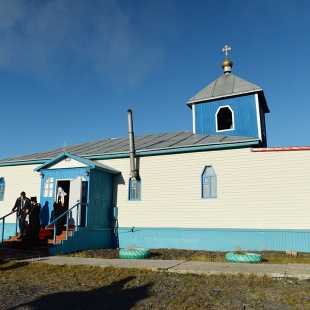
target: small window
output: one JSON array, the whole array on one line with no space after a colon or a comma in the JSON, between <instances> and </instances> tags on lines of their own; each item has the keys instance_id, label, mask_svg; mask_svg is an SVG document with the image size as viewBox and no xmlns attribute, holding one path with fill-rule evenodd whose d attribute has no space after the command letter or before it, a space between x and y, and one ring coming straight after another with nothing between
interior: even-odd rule
<instances>
[{"instance_id":1,"label":"small window","mask_svg":"<svg viewBox=\"0 0 310 310\"><path fill-rule=\"evenodd\" d=\"M53 189L54 178L52 177L50 178L49 178L45 181L44 186L44 192L43 196L46 197L52 197Z\"/></svg>"},{"instance_id":2,"label":"small window","mask_svg":"<svg viewBox=\"0 0 310 310\"><path fill-rule=\"evenodd\" d=\"M232 130L234 129L234 114L232 109L228 106L224 106L219 108L216 114L216 117L217 131Z\"/></svg>"},{"instance_id":3,"label":"small window","mask_svg":"<svg viewBox=\"0 0 310 310\"><path fill-rule=\"evenodd\" d=\"M4 177L0 177L0 201L3 201L4 200L4 196L5 184Z\"/></svg>"},{"instance_id":4,"label":"small window","mask_svg":"<svg viewBox=\"0 0 310 310\"><path fill-rule=\"evenodd\" d=\"M130 179L129 180L129 200L140 200L141 198L141 181L140 179L132 178Z\"/></svg>"},{"instance_id":5,"label":"small window","mask_svg":"<svg viewBox=\"0 0 310 310\"><path fill-rule=\"evenodd\" d=\"M202 198L216 198L217 196L217 184L216 175L212 166L206 166L203 171L201 179L202 193Z\"/></svg>"}]
</instances>

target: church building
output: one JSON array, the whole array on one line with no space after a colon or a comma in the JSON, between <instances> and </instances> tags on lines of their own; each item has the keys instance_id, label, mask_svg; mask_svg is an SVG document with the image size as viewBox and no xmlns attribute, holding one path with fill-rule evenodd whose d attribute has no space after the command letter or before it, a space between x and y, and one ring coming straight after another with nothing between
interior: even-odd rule
<instances>
[{"instance_id":1,"label":"church building","mask_svg":"<svg viewBox=\"0 0 310 310\"><path fill-rule=\"evenodd\" d=\"M226 59L222 62L223 74L187 101L187 105L192 116L192 130L139 136L134 137L132 113L128 111L129 138L113 138L70 146L65 149L58 149L0 160L0 217L9 214L19 193L24 190L29 196L37 196L41 206L40 220L43 227L54 224L53 202L58 187L62 187L69 197L68 225L75 227L73 235L50 248L51 255L95 248L172 248L217 251L232 251L237 248L260 251L265 250L310 252L310 207L310 147L268 147L265 114L270 111L262 88L232 74L233 63L228 58L229 47L225 46ZM5 218L3 238L16 234L16 215L12 214Z\"/></svg>"}]
</instances>

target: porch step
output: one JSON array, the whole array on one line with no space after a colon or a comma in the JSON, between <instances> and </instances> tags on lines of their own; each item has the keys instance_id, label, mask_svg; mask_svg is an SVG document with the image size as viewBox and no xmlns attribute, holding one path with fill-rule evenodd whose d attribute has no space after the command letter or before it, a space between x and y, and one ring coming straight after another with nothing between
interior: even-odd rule
<instances>
[{"instance_id":1,"label":"porch step","mask_svg":"<svg viewBox=\"0 0 310 310\"><path fill-rule=\"evenodd\" d=\"M54 233L54 229L53 227L51 228L44 229L46 228L44 228L39 230L39 239L48 243L53 244ZM66 240L66 226L58 226L56 232L56 244L59 244L61 240ZM68 227L68 237L72 236L72 231L76 230L74 225Z\"/></svg>"},{"instance_id":2,"label":"porch step","mask_svg":"<svg viewBox=\"0 0 310 310\"><path fill-rule=\"evenodd\" d=\"M37 243L33 244L27 241L23 241L22 239L18 239L19 235L15 236L11 236L9 240L4 240L0 245L0 249L13 249L25 251L32 252L33 257L49 256L49 248L53 247L54 230L52 227L47 229L40 229L39 234L39 239ZM57 227L56 236L56 244L60 244L62 240L66 240L66 226ZM68 226L68 237L72 236L74 229L75 231L75 226Z\"/></svg>"},{"instance_id":3,"label":"porch step","mask_svg":"<svg viewBox=\"0 0 310 310\"><path fill-rule=\"evenodd\" d=\"M29 256L32 257L36 257L49 256L49 251L48 249L53 246L53 244L43 243L39 242L35 244L31 244L27 242L24 242L16 237L12 237L8 240L3 240L3 241L0 245L0 249L11 249L28 252Z\"/></svg>"}]
</instances>

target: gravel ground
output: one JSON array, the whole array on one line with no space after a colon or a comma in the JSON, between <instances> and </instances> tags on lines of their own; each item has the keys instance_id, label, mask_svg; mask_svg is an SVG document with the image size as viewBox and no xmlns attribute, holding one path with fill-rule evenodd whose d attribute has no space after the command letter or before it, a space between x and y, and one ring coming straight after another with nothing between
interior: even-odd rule
<instances>
[{"instance_id":1,"label":"gravel ground","mask_svg":"<svg viewBox=\"0 0 310 310\"><path fill-rule=\"evenodd\" d=\"M56 266L39 263L26 263L14 261L0 263L0 309L73 309L77 310L88 309L195 309L278 309L310 309L310 282L293 279L275 279L267 277L245 276L241 274L236 276L228 275L206 275L178 274L166 272L154 272L141 269L104 268L88 266ZM208 257L217 261L225 253L198 251L172 250L158 249L151 252L151 259L189 259ZM118 258L118 250L105 249L79 252L74 256L93 257Z\"/></svg>"}]
</instances>

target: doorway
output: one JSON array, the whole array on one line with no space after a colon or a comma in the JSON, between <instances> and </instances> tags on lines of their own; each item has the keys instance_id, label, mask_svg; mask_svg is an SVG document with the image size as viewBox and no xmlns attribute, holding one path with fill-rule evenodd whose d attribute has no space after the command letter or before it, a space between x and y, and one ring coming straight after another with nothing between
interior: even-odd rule
<instances>
[{"instance_id":1,"label":"doorway","mask_svg":"<svg viewBox=\"0 0 310 310\"><path fill-rule=\"evenodd\" d=\"M75 178L77 179L65 180L57 180L57 184L56 191L57 193L58 187L62 187L63 190L67 193L68 197L68 209L72 208L74 206L78 203L82 203L82 178L80 177ZM86 220L82 219L83 214L81 205L78 205L77 207L70 211L69 210L68 219L68 225L72 225L75 226L79 225L80 226L83 221L85 221Z\"/></svg>"},{"instance_id":2,"label":"doorway","mask_svg":"<svg viewBox=\"0 0 310 310\"><path fill-rule=\"evenodd\" d=\"M68 180L57 180L57 183L55 195L56 196L59 186L60 187L64 190L65 194L66 192L69 198L70 196L70 181Z\"/></svg>"}]
</instances>

